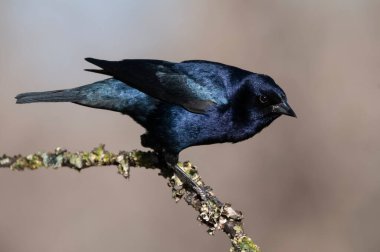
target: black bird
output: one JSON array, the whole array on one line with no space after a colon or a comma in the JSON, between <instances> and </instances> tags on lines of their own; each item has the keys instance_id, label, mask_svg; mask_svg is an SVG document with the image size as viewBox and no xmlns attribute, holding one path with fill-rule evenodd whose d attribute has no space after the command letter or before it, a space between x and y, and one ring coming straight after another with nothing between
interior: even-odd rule
<instances>
[{"instance_id":1,"label":"black bird","mask_svg":"<svg viewBox=\"0 0 380 252\"><path fill-rule=\"evenodd\" d=\"M90 107L115 111L127 114L146 129L146 133L141 136L142 145L151 148L161 155L167 163L183 176L181 169L176 166L179 153L184 149L191 146L229 142L239 142L255 135L281 115L296 116L294 112L288 104L285 93L269 76L250 72L236 67L214 62L198 60L185 61L178 63L159 60L129 59L118 61L108 61L91 58L85 59L102 69L85 69L89 71L108 75L113 77L101 81L71 89L42 92L23 93L16 96L17 103L50 102L70 102ZM185 178L201 196L204 192L191 182L190 178Z\"/></svg>"}]
</instances>

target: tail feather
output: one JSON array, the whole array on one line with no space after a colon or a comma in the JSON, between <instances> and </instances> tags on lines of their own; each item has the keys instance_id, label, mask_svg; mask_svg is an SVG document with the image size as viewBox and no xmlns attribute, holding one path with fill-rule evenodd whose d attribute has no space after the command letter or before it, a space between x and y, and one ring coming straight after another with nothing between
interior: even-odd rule
<instances>
[{"instance_id":1,"label":"tail feather","mask_svg":"<svg viewBox=\"0 0 380 252\"><path fill-rule=\"evenodd\" d=\"M19 104L29 103L42 102L74 102L78 101L78 93L71 90L54 90L56 91L36 92L23 93L16 96L16 103Z\"/></svg>"},{"instance_id":2,"label":"tail feather","mask_svg":"<svg viewBox=\"0 0 380 252\"><path fill-rule=\"evenodd\" d=\"M115 111L129 115L138 122L143 125L147 125L149 116L152 112L156 110L160 103L160 101L150 96L131 87L119 80L113 78L109 78L97 82L70 89L42 92L37 92L23 93L16 96L16 103L22 104L26 103L45 102L70 102L84 106L100 109Z\"/></svg>"}]
</instances>

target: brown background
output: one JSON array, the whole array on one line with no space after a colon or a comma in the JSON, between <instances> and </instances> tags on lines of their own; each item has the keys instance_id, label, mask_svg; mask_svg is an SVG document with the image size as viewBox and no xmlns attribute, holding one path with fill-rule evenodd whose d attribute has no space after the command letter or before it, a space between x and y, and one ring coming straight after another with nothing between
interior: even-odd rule
<instances>
[{"instance_id":1,"label":"brown background","mask_svg":"<svg viewBox=\"0 0 380 252\"><path fill-rule=\"evenodd\" d=\"M205 59L218 61L271 75L287 92L290 103L298 114L298 120L283 116L253 139L234 145L228 144L190 148L182 153L181 160L192 160L201 170L201 175L218 193L222 200L228 201L245 213L246 230L265 251L378 251L380 244L380 157L379 153L380 35L379 22L380 2L370 0L290 1L202 1L34 1L0 0L0 153L28 153L60 146L73 150L88 150L100 143L105 143L111 151L140 149L139 136L144 130L129 118L113 112L96 110L69 104L52 104L16 105L13 98L18 92L70 88L104 78L81 70L89 66L82 58L89 56L107 59L138 58L155 58L176 61L188 59ZM196 214L182 202L175 205L165 181L154 171L134 170L129 181L123 180L113 168L91 168L79 174L67 169L18 172L0 170L0 252L63 251L67 252L130 251L228 251L229 241L220 232L214 237L207 236L206 229L195 221Z\"/></svg>"}]
</instances>

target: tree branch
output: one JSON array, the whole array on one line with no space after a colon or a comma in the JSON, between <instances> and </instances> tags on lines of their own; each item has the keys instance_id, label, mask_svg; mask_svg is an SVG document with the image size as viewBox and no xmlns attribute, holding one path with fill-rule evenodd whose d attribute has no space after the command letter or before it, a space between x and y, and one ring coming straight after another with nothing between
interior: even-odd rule
<instances>
[{"instance_id":1,"label":"tree branch","mask_svg":"<svg viewBox=\"0 0 380 252\"><path fill-rule=\"evenodd\" d=\"M233 209L229 203L222 203L213 193L211 187L205 186L212 197L206 201L201 201L196 193L192 189L186 187L177 176L173 175L173 171L165 167L160 166L159 160L157 154L153 152L145 152L136 150L129 152L122 151L117 154L109 152L104 149L104 145L101 145L90 152L78 152L74 153L58 148L53 152L40 152L26 156L10 156L4 155L0 157L0 168L7 168L20 171L27 169L34 170L43 167L54 167L52 168L66 167L80 171L83 169L96 166L109 166L114 165L118 167L118 173L128 179L130 172L130 167L143 167L151 169L160 169L160 175L170 180L168 184L172 190L172 196L177 202L182 198L199 213L198 220L202 223L208 226L208 233L213 235L216 230L222 230L227 234L231 241L232 245L230 251L235 252L260 252L259 247L245 234L242 221L243 217L241 212ZM197 169L189 162L185 162L178 164L197 184L204 187L205 185L198 173Z\"/></svg>"}]
</instances>

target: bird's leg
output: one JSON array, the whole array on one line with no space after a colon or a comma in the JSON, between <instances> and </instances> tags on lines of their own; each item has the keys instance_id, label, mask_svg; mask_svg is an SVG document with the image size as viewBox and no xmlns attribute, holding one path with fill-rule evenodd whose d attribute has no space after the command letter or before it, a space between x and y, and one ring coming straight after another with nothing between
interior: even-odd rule
<instances>
[{"instance_id":1,"label":"bird's leg","mask_svg":"<svg viewBox=\"0 0 380 252\"><path fill-rule=\"evenodd\" d=\"M163 159L166 165L172 169L177 176L185 185L189 186L198 194L202 201L207 201L208 198L209 200L209 194L207 190L203 187L199 185L191 178L189 174L186 173L183 169L178 166L178 155L174 155L166 152L161 152L161 156Z\"/></svg>"},{"instance_id":2,"label":"bird's leg","mask_svg":"<svg viewBox=\"0 0 380 252\"><path fill-rule=\"evenodd\" d=\"M223 206L223 203L216 197L212 194L209 192L210 188L198 185L190 176L189 174L188 174L182 169L176 164L172 166L174 170L175 173L182 182L187 185L191 187L197 194L201 199L201 201L206 202L210 207L210 201L219 206Z\"/></svg>"},{"instance_id":3,"label":"bird's leg","mask_svg":"<svg viewBox=\"0 0 380 252\"><path fill-rule=\"evenodd\" d=\"M207 201L208 197L207 196L207 190L203 187L199 185L182 169L176 164L173 167L174 170L179 179L185 184L189 186L198 194L202 201Z\"/></svg>"}]
</instances>

